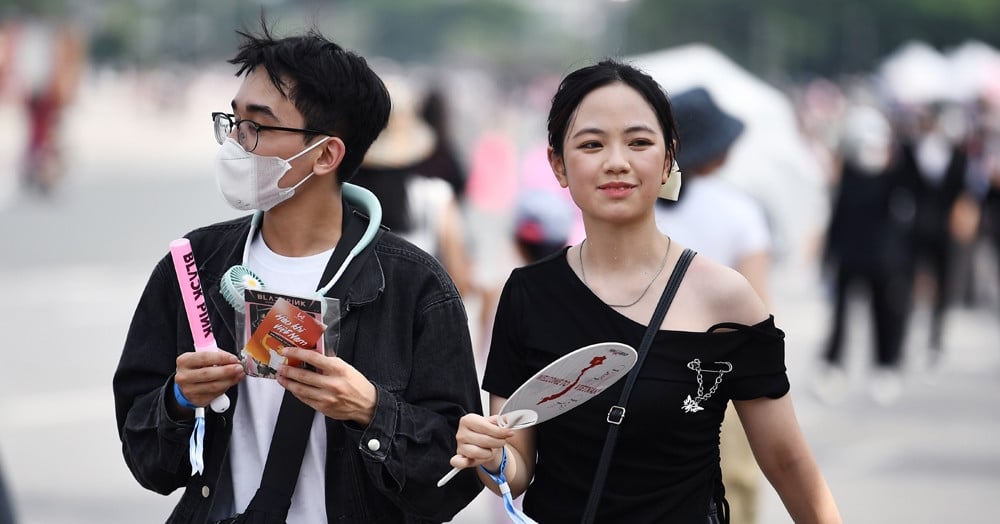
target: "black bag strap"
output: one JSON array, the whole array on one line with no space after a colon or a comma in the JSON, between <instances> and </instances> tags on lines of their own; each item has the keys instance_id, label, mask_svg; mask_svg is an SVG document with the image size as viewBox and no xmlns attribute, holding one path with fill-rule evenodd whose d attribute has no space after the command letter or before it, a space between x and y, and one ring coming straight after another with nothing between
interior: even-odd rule
<instances>
[{"instance_id":1,"label":"black bag strap","mask_svg":"<svg viewBox=\"0 0 1000 524\"><path fill-rule=\"evenodd\" d=\"M626 411L625 407L649 349L690 263L696 253L687 247L682 253L670 277L646 330L637 352L637 361L627 378L618 403L609 410L607 420L609 428L583 517L582 522L588 524L594 521L616 441L620 425L624 418Z\"/></svg>"},{"instance_id":2,"label":"black bag strap","mask_svg":"<svg viewBox=\"0 0 1000 524\"><path fill-rule=\"evenodd\" d=\"M283 397L262 476L261 484L247 508L247 512L254 511L280 518L280 522L285 522L310 434L315 411L286 390ZM343 234L328 264L328 270L337 271L360 240L366 229L366 224L345 204ZM343 298L349 286L365 264L382 232L381 227L374 239L351 263L328 293L330 297Z\"/></svg>"}]
</instances>

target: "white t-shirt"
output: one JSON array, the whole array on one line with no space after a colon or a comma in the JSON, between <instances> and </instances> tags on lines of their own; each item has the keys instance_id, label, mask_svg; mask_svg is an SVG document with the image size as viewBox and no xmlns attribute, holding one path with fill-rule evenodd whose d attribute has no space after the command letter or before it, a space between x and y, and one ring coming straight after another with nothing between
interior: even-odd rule
<instances>
[{"instance_id":1,"label":"white t-shirt","mask_svg":"<svg viewBox=\"0 0 1000 524\"><path fill-rule=\"evenodd\" d=\"M685 186L677 203L669 207L657 205L655 211L657 225L660 230L682 244L713 260L734 269L741 259L747 255L771 250L771 234L763 209L756 201L728 182L715 176L700 176L685 180Z\"/></svg>"},{"instance_id":2,"label":"white t-shirt","mask_svg":"<svg viewBox=\"0 0 1000 524\"><path fill-rule=\"evenodd\" d=\"M434 256L440 256L440 225L444 219L443 215L454 198L453 192L450 185L446 181L436 178L421 176L413 176L407 180L407 194L411 226L410 231L398 233L404 238L426 252Z\"/></svg>"},{"instance_id":3,"label":"white t-shirt","mask_svg":"<svg viewBox=\"0 0 1000 524\"><path fill-rule=\"evenodd\" d=\"M244 511L259 487L281 403L285 390L273 379L247 376L239 385L239 401L236 406L229 457L233 482L234 505L236 513ZM259 233L250 245L247 266L264 281L266 290L297 296L309 296L319 288L319 282L333 250L305 257L286 257L269 250ZM326 523L325 486L326 439L325 416L316 413L289 511L287 521L294 523Z\"/></svg>"}]
</instances>

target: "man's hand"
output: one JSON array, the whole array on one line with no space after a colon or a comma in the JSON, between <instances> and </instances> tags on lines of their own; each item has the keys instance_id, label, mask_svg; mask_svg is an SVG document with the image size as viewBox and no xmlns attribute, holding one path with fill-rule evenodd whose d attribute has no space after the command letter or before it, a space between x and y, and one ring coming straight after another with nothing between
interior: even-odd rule
<instances>
[{"instance_id":1,"label":"man's hand","mask_svg":"<svg viewBox=\"0 0 1000 524\"><path fill-rule=\"evenodd\" d=\"M338 357L327 357L313 350L297 348L285 348L284 356L289 359L298 359L313 367L316 371L284 365L280 368L277 379L279 383L304 403L328 417L339 420L351 420L362 426L369 425L374 415L377 399L377 392L373 384L355 368Z\"/></svg>"},{"instance_id":2,"label":"man's hand","mask_svg":"<svg viewBox=\"0 0 1000 524\"><path fill-rule=\"evenodd\" d=\"M197 406L208 406L211 401L242 380L245 375L243 367L236 356L225 351L203 351L199 352L186 352L178 356L176 360L176 367L175 382L186 399ZM167 403L168 407L176 407L173 413L186 413L190 414L191 410L186 410L177 404L172 395L168 395Z\"/></svg>"}]
</instances>

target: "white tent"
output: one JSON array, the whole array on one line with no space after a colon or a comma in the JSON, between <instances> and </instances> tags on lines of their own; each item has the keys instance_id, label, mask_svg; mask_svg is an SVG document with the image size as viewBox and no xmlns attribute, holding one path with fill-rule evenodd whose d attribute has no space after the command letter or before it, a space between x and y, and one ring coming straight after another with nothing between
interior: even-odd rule
<instances>
[{"instance_id":1,"label":"white tent","mask_svg":"<svg viewBox=\"0 0 1000 524\"><path fill-rule=\"evenodd\" d=\"M956 87L951 76L952 70L950 62L943 54L924 42L912 41L906 43L885 58L878 68L878 76L888 95L897 102L905 106L919 106L935 102L958 100Z\"/></svg>"},{"instance_id":2,"label":"white tent","mask_svg":"<svg viewBox=\"0 0 1000 524\"><path fill-rule=\"evenodd\" d=\"M955 96L964 101L972 101L982 96L992 99L996 97L996 103L1000 104L1000 51L982 42L974 41L968 41L945 54L952 70L949 78L955 90Z\"/></svg>"},{"instance_id":3,"label":"white tent","mask_svg":"<svg viewBox=\"0 0 1000 524\"><path fill-rule=\"evenodd\" d=\"M925 42L911 41L903 45L885 58L878 67L878 76L888 95L897 102L905 106L919 106L937 102L970 102L981 96L993 97L1000 93L1000 52L985 43L970 40L945 53L940 52Z\"/></svg>"},{"instance_id":4,"label":"white tent","mask_svg":"<svg viewBox=\"0 0 1000 524\"><path fill-rule=\"evenodd\" d=\"M725 111L743 120L746 128L719 174L744 190L763 204L772 222L778 254L795 259L807 253L825 226L829 210L825 173L801 135L792 103L785 94L742 68L714 48L699 43L631 57L629 61L650 74L672 95L697 86L705 87Z\"/></svg>"}]
</instances>

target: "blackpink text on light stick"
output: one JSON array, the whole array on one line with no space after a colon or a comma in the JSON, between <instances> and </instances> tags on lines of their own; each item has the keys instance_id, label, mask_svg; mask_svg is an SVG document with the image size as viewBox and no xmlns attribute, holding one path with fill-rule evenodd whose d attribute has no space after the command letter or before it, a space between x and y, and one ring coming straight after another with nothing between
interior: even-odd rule
<instances>
[{"instance_id":1,"label":"blackpink text on light stick","mask_svg":"<svg viewBox=\"0 0 1000 524\"><path fill-rule=\"evenodd\" d=\"M181 238L170 242L170 250L190 329L192 333L196 351L214 351L218 350L210 322L207 304L204 295L190 243L187 238ZM230 402L226 394L221 394L209 404L214 412L221 413L229 408Z\"/></svg>"}]
</instances>

